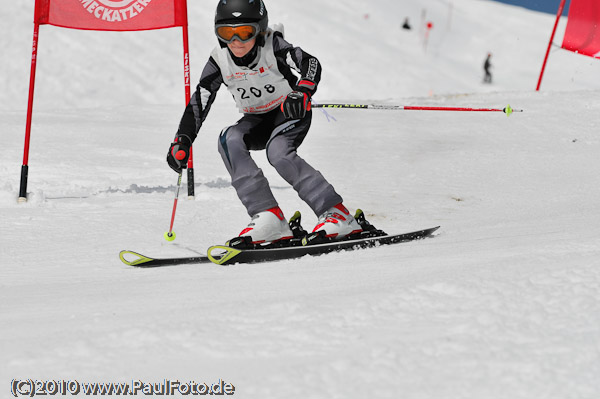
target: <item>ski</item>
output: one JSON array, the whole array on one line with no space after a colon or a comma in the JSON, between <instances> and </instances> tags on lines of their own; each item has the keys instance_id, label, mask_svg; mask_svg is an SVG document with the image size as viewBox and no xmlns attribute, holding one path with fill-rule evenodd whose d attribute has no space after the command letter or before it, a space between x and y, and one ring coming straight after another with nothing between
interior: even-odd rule
<instances>
[{"instance_id":1,"label":"ski","mask_svg":"<svg viewBox=\"0 0 600 399\"><path fill-rule=\"evenodd\" d=\"M127 250L121 251L119 255L122 262L130 266L145 268L191 264L214 263L220 265L228 265L238 263L256 263L300 258L308 255L315 256L342 251L348 251L406 242L430 237L440 226L406 233L391 235L377 229L367 221L363 212L359 209L355 214L355 218L361 226L363 231L341 240L336 240L326 237L323 231L308 234L301 226L301 214L297 211L288 223L295 237L290 240L264 245L252 244L251 237L246 236L233 238L225 245L214 245L209 248L206 255L164 258L154 258Z\"/></svg>"},{"instance_id":2,"label":"ski","mask_svg":"<svg viewBox=\"0 0 600 399\"><path fill-rule=\"evenodd\" d=\"M207 251L209 260L220 265L228 265L238 263L253 263L274 261L292 259L303 257L307 255L314 256L327 254L332 252L349 251L366 248L371 248L380 246L400 243L417 240L431 236L440 226L435 227L403 234L387 235L330 242L318 244L312 244L301 246L292 246L276 248L254 249L240 249L228 246L220 245L211 246Z\"/></svg>"},{"instance_id":3,"label":"ski","mask_svg":"<svg viewBox=\"0 0 600 399\"><path fill-rule=\"evenodd\" d=\"M175 257L169 258L153 258L128 250L124 250L119 253L121 261L127 265L132 266L146 268L166 266L171 266L187 264L211 263L210 259L206 256Z\"/></svg>"}]
</instances>

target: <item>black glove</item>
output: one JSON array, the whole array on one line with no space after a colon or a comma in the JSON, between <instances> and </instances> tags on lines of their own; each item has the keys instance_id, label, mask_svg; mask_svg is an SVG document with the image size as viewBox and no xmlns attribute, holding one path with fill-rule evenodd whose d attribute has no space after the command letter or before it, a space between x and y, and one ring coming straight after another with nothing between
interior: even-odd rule
<instances>
[{"instance_id":1,"label":"black glove","mask_svg":"<svg viewBox=\"0 0 600 399\"><path fill-rule=\"evenodd\" d=\"M294 90L306 93L311 97L313 96L316 91L317 87L316 83L311 80L307 79L303 79L299 81Z\"/></svg>"},{"instance_id":2,"label":"black glove","mask_svg":"<svg viewBox=\"0 0 600 399\"><path fill-rule=\"evenodd\" d=\"M177 136L174 141L171 145L169 151L167 155L167 162L169 165L175 172L180 173L187 167L187 165L190 153L190 148L192 143L190 139L186 136Z\"/></svg>"},{"instance_id":3,"label":"black glove","mask_svg":"<svg viewBox=\"0 0 600 399\"><path fill-rule=\"evenodd\" d=\"M289 120L292 119L301 119L305 117L307 111L311 110L310 96L306 93L298 91L293 91L288 94L281 106L281 110L284 114L285 118Z\"/></svg>"}]
</instances>

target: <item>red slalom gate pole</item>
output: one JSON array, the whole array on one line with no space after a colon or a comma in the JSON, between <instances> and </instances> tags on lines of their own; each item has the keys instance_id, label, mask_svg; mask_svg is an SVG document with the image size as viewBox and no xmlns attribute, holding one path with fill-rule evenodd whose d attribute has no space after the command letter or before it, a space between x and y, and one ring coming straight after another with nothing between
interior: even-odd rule
<instances>
[{"instance_id":1,"label":"red slalom gate pole","mask_svg":"<svg viewBox=\"0 0 600 399\"><path fill-rule=\"evenodd\" d=\"M454 111L477 112L502 112L509 116L514 112L524 112L520 109L514 109L509 105L504 108L478 108L456 107L430 106L413 106L391 105L361 104L313 104L312 108L331 108L354 109L394 110L410 110L433 111Z\"/></svg>"},{"instance_id":2,"label":"red slalom gate pole","mask_svg":"<svg viewBox=\"0 0 600 399\"><path fill-rule=\"evenodd\" d=\"M27 114L23 162L21 172L20 188L18 202L26 202L27 200L28 163L30 143L32 119L35 82L37 59L37 55L39 35L39 24L35 22L34 28L31 64Z\"/></svg>"},{"instance_id":3,"label":"red slalom gate pole","mask_svg":"<svg viewBox=\"0 0 600 399\"><path fill-rule=\"evenodd\" d=\"M557 28L561 15L562 15L566 0L562 0L558 10L555 22L552 33L550 38L545 56L540 74L537 85L536 91L539 91L549 55L553 41Z\"/></svg>"},{"instance_id":4,"label":"red slalom gate pole","mask_svg":"<svg viewBox=\"0 0 600 399\"><path fill-rule=\"evenodd\" d=\"M187 1L185 7L185 20L182 28L183 38L184 66L185 95L186 107L189 103L191 98L190 69L189 44L188 26L187 7ZM190 153L187 168L187 177L188 199L194 199L195 195L194 182L193 148L192 145L190 148Z\"/></svg>"}]
</instances>

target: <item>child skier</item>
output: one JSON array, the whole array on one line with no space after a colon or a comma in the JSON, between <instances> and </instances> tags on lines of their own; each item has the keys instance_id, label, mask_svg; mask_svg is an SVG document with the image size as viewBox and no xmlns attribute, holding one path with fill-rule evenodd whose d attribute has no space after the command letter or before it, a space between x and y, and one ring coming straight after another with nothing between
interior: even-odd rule
<instances>
[{"instance_id":1,"label":"child skier","mask_svg":"<svg viewBox=\"0 0 600 399\"><path fill-rule=\"evenodd\" d=\"M268 13L262 0L220 0L216 10L215 31L219 44L211 53L196 90L185 110L176 135L167 155L168 165L179 174L187 165L190 149L221 85L225 83L243 116L237 123L222 130L218 142L218 148L236 191L252 220L238 236L250 236L253 243L273 242L292 238L293 234L262 172L250 156L250 150L266 150L268 161L319 217L313 232L324 230L327 237L338 239L363 230L342 203L342 198L319 172L298 156L296 151L307 135L312 120L311 97L315 94L321 75L321 65L316 58L285 41L282 33L268 28Z\"/></svg>"}]
</instances>

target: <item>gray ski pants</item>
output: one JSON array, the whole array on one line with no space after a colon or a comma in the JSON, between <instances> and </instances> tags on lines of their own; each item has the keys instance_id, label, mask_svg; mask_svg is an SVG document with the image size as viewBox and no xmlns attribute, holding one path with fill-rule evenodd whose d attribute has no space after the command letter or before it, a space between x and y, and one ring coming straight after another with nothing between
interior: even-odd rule
<instances>
[{"instance_id":1,"label":"gray ski pants","mask_svg":"<svg viewBox=\"0 0 600 399\"><path fill-rule=\"evenodd\" d=\"M312 116L308 111L306 117L300 120L285 120L282 112L278 108L266 114L246 114L235 124L224 129L219 136L218 148L227 169L231 177L232 184L250 216L277 206L278 204L261 169L257 166L250 154L250 150L265 150L269 162L276 170L294 189L302 200L307 203L316 215L320 215L330 208L342 202L342 198L325 179L320 172L316 170L297 154L297 149L303 141L310 127Z\"/></svg>"}]
</instances>

